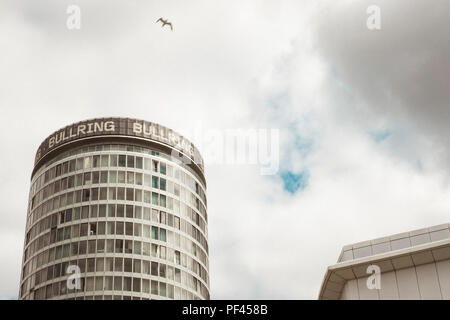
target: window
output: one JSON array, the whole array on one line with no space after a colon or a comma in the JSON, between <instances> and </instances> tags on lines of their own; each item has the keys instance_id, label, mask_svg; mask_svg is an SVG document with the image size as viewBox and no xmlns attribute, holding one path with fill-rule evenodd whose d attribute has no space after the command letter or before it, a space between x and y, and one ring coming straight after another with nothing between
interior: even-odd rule
<instances>
[{"instance_id":1,"label":"window","mask_svg":"<svg viewBox=\"0 0 450 320\"><path fill-rule=\"evenodd\" d=\"M107 222L107 226L106 224L107 228L106 231L108 235L109 235L115 234L114 222Z\"/></svg>"},{"instance_id":2,"label":"window","mask_svg":"<svg viewBox=\"0 0 450 320\"><path fill-rule=\"evenodd\" d=\"M153 281L152 279L151 284L151 294L154 295L158 295L158 283L157 281Z\"/></svg>"},{"instance_id":3,"label":"window","mask_svg":"<svg viewBox=\"0 0 450 320\"><path fill-rule=\"evenodd\" d=\"M135 223L134 226L134 236L141 237L142 235L142 224L139 224Z\"/></svg>"},{"instance_id":4,"label":"window","mask_svg":"<svg viewBox=\"0 0 450 320\"><path fill-rule=\"evenodd\" d=\"M105 258L105 271L108 272L112 272L113 270L113 259L115 258L107 257L109 258Z\"/></svg>"},{"instance_id":5,"label":"window","mask_svg":"<svg viewBox=\"0 0 450 320\"><path fill-rule=\"evenodd\" d=\"M123 289L125 291L131 291L132 287L131 289L132 278L130 277L124 277L123 280L124 278Z\"/></svg>"},{"instance_id":6,"label":"window","mask_svg":"<svg viewBox=\"0 0 450 320\"><path fill-rule=\"evenodd\" d=\"M99 182L100 176L100 172L98 171L96 171L92 173L92 184L98 184Z\"/></svg>"},{"instance_id":7,"label":"window","mask_svg":"<svg viewBox=\"0 0 450 320\"><path fill-rule=\"evenodd\" d=\"M85 157L84 160L84 169L87 169L92 167L91 158L92 157Z\"/></svg>"},{"instance_id":8,"label":"window","mask_svg":"<svg viewBox=\"0 0 450 320\"><path fill-rule=\"evenodd\" d=\"M151 159L145 158L143 159L144 163L144 170L150 171L152 167L151 163Z\"/></svg>"},{"instance_id":9,"label":"window","mask_svg":"<svg viewBox=\"0 0 450 320\"><path fill-rule=\"evenodd\" d=\"M143 158L141 157L136 157L135 167L138 169L142 169L143 167Z\"/></svg>"},{"instance_id":10,"label":"window","mask_svg":"<svg viewBox=\"0 0 450 320\"><path fill-rule=\"evenodd\" d=\"M117 167L117 155L111 155L109 156L110 162L110 167Z\"/></svg>"},{"instance_id":11,"label":"window","mask_svg":"<svg viewBox=\"0 0 450 320\"><path fill-rule=\"evenodd\" d=\"M112 239L108 239L110 240L106 240L106 252L109 253L113 253L114 251L114 240ZM111 269L110 271L112 271Z\"/></svg>"},{"instance_id":12,"label":"window","mask_svg":"<svg viewBox=\"0 0 450 320\"><path fill-rule=\"evenodd\" d=\"M154 172L158 172L158 161L152 160L152 169Z\"/></svg>"},{"instance_id":13,"label":"window","mask_svg":"<svg viewBox=\"0 0 450 320\"><path fill-rule=\"evenodd\" d=\"M77 171L82 169L83 167L83 163L84 159L83 158L79 158L77 159L76 160L76 169Z\"/></svg>"},{"instance_id":14,"label":"window","mask_svg":"<svg viewBox=\"0 0 450 320\"><path fill-rule=\"evenodd\" d=\"M123 258L116 257L115 260L115 271L121 271L119 272L123 271Z\"/></svg>"},{"instance_id":15,"label":"window","mask_svg":"<svg viewBox=\"0 0 450 320\"><path fill-rule=\"evenodd\" d=\"M124 184L125 182L125 171L118 171L118 183Z\"/></svg>"},{"instance_id":16,"label":"window","mask_svg":"<svg viewBox=\"0 0 450 320\"><path fill-rule=\"evenodd\" d=\"M91 222L90 224L89 222L90 228L90 235L93 236L91 235L96 235L97 233L97 223L93 222Z\"/></svg>"},{"instance_id":17,"label":"window","mask_svg":"<svg viewBox=\"0 0 450 320\"><path fill-rule=\"evenodd\" d=\"M104 270L104 258L97 258L96 265L96 272L103 272ZM100 290L104 289L102 288L100 289L98 290Z\"/></svg>"},{"instance_id":18,"label":"window","mask_svg":"<svg viewBox=\"0 0 450 320\"><path fill-rule=\"evenodd\" d=\"M64 230L64 240L66 240L70 239L71 231L71 227L69 226L67 227L65 227Z\"/></svg>"},{"instance_id":19,"label":"window","mask_svg":"<svg viewBox=\"0 0 450 320\"><path fill-rule=\"evenodd\" d=\"M152 221L159 223L160 222L159 218L160 214L159 216L159 211L155 209L152 209Z\"/></svg>"},{"instance_id":20,"label":"window","mask_svg":"<svg viewBox=\"0 0 450 320\"><path fill-rule=\"evenodd\" d=\"M162 282L159 283L159 288L160 290L159 295L165 297L166 295L166 283Z\"/></svg>"},{"instance_id":21,"label":"window","mask_svg":"<svg viewBox=\"0 0 450 320\"><path fill-rule=\"evenodd\" d=\"M125 200L125 188L117 188L117 200Z\"/></svg>"},{"instance_id":22,"label":"window","mask_svg":"<svg viewBox=\"0 0 450 320\"><path fill-rule=\"evenodd\" d=\"M142 185L142 173L136 173L135 176L135 184L138 185Z\"/></svg>"},{"instance_id":23,"label":"window","mask_svg":"<svg viewBox=\"0 0 450 320\"><path fill-rule=\"evenodd\" d=\"M122 277L114 277L114 290L121 291L122 291Z\"/></svg>"},{"instance_id":24,"label":"window","mask_svg":"<svg viewBox=\"0 0 450 320\"><path fill-rule=\"evenodd\" d=\"M97 241L97 253L104 253L105 251L105 241L104 239L100 239L98 240Z\"/></svg>"},{"instance_id":25,"label":"window","mask_svg":"<svg viewBox=\"0 0 450 320\"><path fill-rule=\"evenodd\" d=\"M80 225L73 225L72 228L72 238L76 238L79 237L80 231Z\"/></svg>"},{"instance_id":26,"label":"window","mask_svg":"<svg viewBox=\"0 0 450 320\"><path fill-rule=\"evenodd\" d=\"M134 218L137 219L142 219L142 207L136 206L135 209Z\"/></svg>"},{"instance_id":27,"label":"window","mask_svg":"<svg viewBox=\"0 0 450 320\"><path fill-rule=\"evenodd\" d=\"M158 257L159 253L159 249L158 251L159 246L155 244L151 244L151 255L154 257Z\"/></svg>"},{"instance_id":28,"label":"window","mask_svg":"<svg viewBox=\"0 0 450 320\"><path fill-rule=\"evenodd\" d=\"M90 208L90 217L93 218L97 217L98 213L98 206L96 205L91 205Z\"/></svg>"},{"instance_id":29,"label":"window","mask_svg":"<svg viewBox=\"0 0 450 320\"><path fill-rule=\"evenodd\" d=\"M131 222L126 222L126 235L128 235L132 236L133 234L133 223Z\"/></svg>"},{"instance_id":30,"label":"window","mask_svg":"<svg viewBox=\"0 0 450 320\"><path fill-rule=\"evenodd\" d=\"M152 239L158 240L158 228L153 226L152 227Z\"/></svg>"},{"instance_id":31,"label":"window","mask_svg":"<svg viewBox=\"0 0 450 320\"><path fill-rule=\"evenodd\" d=\"M101 171L100 176L100 183L108 183L108 172L106 171Z\"/></svg>"},{"instance_id":32,"label":"window","mask_svg":"<svg viewBox=\"0 0 450 320\"><path fill-rule=\"evenodd\" d=\"M88 259L87 260L87 272L95 272L95 258L90 258Z\"/></svg>"},{"instance_id":33,"label":"window","mask_svg":"<svg viewBox=\"0 0 450 320\"><path fill-rule=\"evenodd\" d=\"M88 243L88 253L96 253L96 240L89 240Z\"/></svg>"},{"instance_id":34,"label":"window","mask_svg":"<svg viewBox=\"0 0 450 320\"><path fill-rule=\"evenodd\" d=\"M109 189L108 196L109 200L116 200L117 195L116 194L116 188L114 187L110 188Z\"/></svg>"},{"instance_id":35,"label":"window","mask_svg":"<svg viewBox=\"0 0 450 320\"><path fill-rule=\"evenodd\" d=\"M151 275L156 276L158 276L158 263L156 262L151 262Z\"/></svg>"},{"instance_id":36,"label":"window","mask_svg":"<svg viewBox=\"0 0 450 320\"><path fill-rule=\"evenodd\" d=\"M115 206L114 204L110 204L109 206L108 204L108 217L115 217Z\"/></svg>"},{"instance_id":37,"label":"window","mask_svg":"<svg viewBox=\"0 0 450 320\"><path fill-rule=\"evenodd\" d=\"M165 278L166 276L166 265L164 264L160 264L159 267L159 276Z\"/></svg>"},{"instance_id":38,"label":"window","mask_svg":"<svg viewBox=\"0 0 450 320\"><path fill-rule=\"evenodd\" d=\"M83 206L81 210L82 210L81 213L81 219L87 219L89 216L89 206Z\"/></svg>"},{"instance_id":39,"label":"window","mask_svg":"<svg viewBox=\"0 0 450 320\"><path fill-rule=\"evenodd\" d=\"M77 255L78 253L78 242L75 242L71 243L71 255Z\"/></svg>"},{"instance_id":40,"label":"window","mask_svg":"<svg viewBox=\"0 0 450 320\"><path fill-rule=\"evenodd\" d=\"M124 233L124 223L122 222L116 222L116 234L119 235L123 235Z\"/></svg>"},{"instance_id":41,"label":"window","mask_svg":"<svg viewBox=\"0 0 450 320\"><path fill-rule=\"evenodd\" d=\"M119 155L119 158L118 163L119 167L126 167L126 156L124 155Z\"/></svg>"},{"instance_id":42,"label":"window","mask_svg":"<svg viewBox=\"0 0 450 320\"><path fill-rule=\"evenodd\" d=\"M124 241L121 239L116 239L115 242L115 252L118 253L123 253L123 251Z\"/></svg>"},{"instance_id":43,"label":"window","mask_svg":"<svg viewBox=\"0 0 450 320\"><path fill-rule=\"evenodd\" d=\"M161 178L160 181L160 189L165 191L166 189L166 179Z\"/></svg>"},{"instance_id":44,"label":"window","mask_svg":"<svg viewBox=\"0 0 450 320\"><path fill-rule=\"evenodd\" d=\"M75 184L77 187L82 185L83 175L81 174L77 174L75 177ZM64 179L61 181L64 182Z\"/></svg>"},{"instance_id":45,"label":"window","mask_svg":"<svg viewBox=\"0 0 450 320\"><path fill-rule=\"evenodd\" d=\"M132 184L136 183L134 181L134 172L127 172L127 182L128 184Z\"/></svg>"},{"instance_id":46,"label":"window","mask_svg":"<svg viewBox=\"0 0 450 320\"><path fill-rule=\"evenodd\" d=\"M144 201L145 203L149 203L150 205L151 201L151 192L147 191L144 191Z\"/></svg>"},{"instance_id":47,"label":"window","mask_svg":"<svg viewBox=\"0 0 450 320\"><path fill-rule=\"evenodd\" d=\"M133 262L133 272L136 273L141 273L141 260L135 259Z\"/></svg>"},{"instance_id":48,"label":"window","mask_svg":"<svg viewBox=\"0 0 450 320\"><path fill-rule=\"evenodd\" d=\"M97 276L95 279L95 290L98 291L102 291L103 289L103 277L101 277Z\"/></svg>"},{"instance_id":49,"label":"window","mask_svg":"<svg viewBox=\"0 0 450 320\"><path fill-rule=\"evenodd\" d=\"M134 189L132 188L126 188L126 200L130 201L134 201Z\"/></svg>"},{"instance_id":50,"label":"window","mask_svg":"<svg viewBox=\"0 0 450 320\"><path fill-rule=\"evenodd\" d=\"M160 166L160 173L165 175L166 173L166 165L165 163L161 163Z\"/></svg>"},{"instance_id":51,"label":"window","mask_svg":"<svg viewBox=\"0 0 450 320\"><path fill-rule=\"evenodd\" d=\"M131 155L127 156L127 167L132 168L134 168L135 158L134 156L129 156Z\"/></svg>"},{"instance_id":52,"label":"window","mask_svg":"<svg viewBox=\"0 0 450 320\"><path fill-rule=\"evenodd\" d=\"M158 197L158 193L156 193L152 192L152 204L159 205Z\"/></svg>"},{"instance_id":53,"label":"window","mask_svg":"<svg viewBox=\"0 0 450 320\"><path fill-rule=\"evenodd\" d=\"M150 256L150 244L146 242L143 242L143 250L142 254L148 256Z\"/></svg>"},{"instance_id":54,"label":"window","mask_svg":"<svg viewBox=\"0 0 450 320\"><path fill-rule=\"evenodd\" d=\"M141 242L139 241L134 241L134 245L133 252L135 254L139 254L140 256L141 252Z\"/></svg>"},{"instance_id":55,"label":"window","mask_svg":"<svg viewBox=\"0 0 450 320\"><path fill-rule=\"evenodd\" d=\"M150 281L146 279L142 279L142 292L149 294L150 292Z\"/></svg>"},{"instance_id":56,"label":"window","mask_svg":"<svg viewBox=\"0 0 450 320\"><path fill-rule=\"evenodd\" d=\"M99 155L95 155L94 157L93 155L93 168L95 168L100 166L100 157Z\"/></svg>"},{"instance_id":57,"label":"window","mask_svg":"<svg viewBox=\"0 0 450 320\"><path fill-rule=\"evenodd\" d=\"M151 187L151 176L147 174L145 174L144 177L144 185L147 187Z\"/></svg>"},{"instance_id":58,"label":"window","mask_svg":"<svg viewBox=\"0 0 450 320\"><path fill-rule=\"evenodd\" d=\"M164 241L165 243L166 239L166 230L162 228L160 228L160 241Z\"/></svg>"},{"instance_id":59,"label":"window","mask_svg":"<svg viewBox=\"0 0 450 320\"><path fill-rule=\"evenodd\" d=\"M130 258L125 258L124 261L124 272L130 272L134 271L132 269L132 259Z\"/></svg>"},{"instance_id":60,"label":"window","mask_svg":"<svg viewBox=\"0 0 450 320\"><path fill-rule=\"evenodd\" d=\"M89 201L90 199L90 189L84 189L83 192L83 196L82 201L85 202Z\"/></svg>"},{"instance_id":61,"label":"window","mask_svg":"<svg viewBox=\"0 0 450 320\"><path fill-rule=\"evenodd\" d=\"M150 238L150 226L146 225L143 225L143 237L148 238Z\"/></svg>"},{"instance_id":62,"label":"window","mask_svg":"<svg viewBox=\"0 0 450 320\"><path fill-rule=\"evenodd\" d=\"M101 166L104 167L108 167L108 155L102 155L101 158Z\"/></svg>"},{"instance_id":63,"label":"window","mask_svg":"<svg viewBox=\"0 0 450 320\"><path fill-rule=\"evenodd\" d=\"M76 165L76 160L74 159L75 160L71 160L69 163L69 172L71 172L75 171Z\"/></svg>"},{"instance_id":64,"label":"window","mask_svg":"<svg viewBox=\"0 0 450 320\"><path fill-rule=\"evenodd\" d=\"M98 216L101 217L106 217L106 205L102 204L103 205L99 205L99 212Z\"/></svg>"},{"instance_id":65,"label":"window","mask_svg":"<svg viewBox=\"0 0 450 320\"><path fill-rule=\"evenodd\" d=\"M136 292L140 292L141 290L141 279L139 278L133 278L133 291Z\"/></svg>"},{"instance_id":66,"label":"window","mask_svg":"<svg viewBox=\"0 0 450 320\"><path fill-rule=\"evenodd\" d=\"M161 194L160 197L160 206L165 207L166 207L166 196Z\"/></svg>"},{"instance_id":67,"label":"window","mask_svg":"<svg viewBox=\"0 0 450 320\"><path fill-rule=\"evenodd\" d=\"M113 277L110 276L106 276L104 279L104 290L112 290L113 286Z\"/></svg>"},{"instance_id":68,"label":"window","mask_svg":"<svg viewBox=\"0 0 450 320\"><path fill-rule=\"evenodd\" d=\"M117 207L117 211L116 213L117 217L124 217L124 205L120 204L118 204Z\"/></svg>"},{"instance_id":69,"label":"window","mask_svg":"<svg viewBox=\"0 0 450 320\"><path fill-rule=\"evenodd\" d=\"M80 241L79 244L79 254L81 255L86 254L87 250L87 241Z\"/></svg>"},{"instance_id":70,"label":"window","mask_svg":"<svg viewBox=\"0 0 450 320\"><path fill-rule=\"evenodd\" d=\"M117 171L109 171L109 183L117 183Z\"/></svg>"},{"instance_id":71,"label":"window","mask_svg":"<svg viewBox=\"0 0 450 320\"><path fill-rule=\"evenodd\" d=\"M144 220L150 221L151 219L151 213L150 208L144 207L144 217L143 215Z\"/></svg>"},{"instance_id":72,"label":"window","mask_svg":"<svg viewBox=\"0 0 450 320\"><path fill-rule=\"evenodd\" d=\"M81 237L86 236L87 236L88 230L88 225L87 223L83 223L82 225L81 223L80 235Z\"/></svg>"},{"instance_id":73,"label":"window","mask_svg":"<svg viewBox=\"0 0 450 320\"><path fill-rule=\"evenodd\" d=\"M152 176L152 187L157 189L159 188L159 184L158 182L159 178L156 176Z\"/></svg>"}]
</instances>

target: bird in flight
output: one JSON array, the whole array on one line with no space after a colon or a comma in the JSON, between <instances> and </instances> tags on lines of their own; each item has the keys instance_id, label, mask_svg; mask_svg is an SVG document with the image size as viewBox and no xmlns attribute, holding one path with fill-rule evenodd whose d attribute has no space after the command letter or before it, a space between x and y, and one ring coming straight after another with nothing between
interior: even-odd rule
<instances>
[{"instance_id":1,"label":"bird in flight","mask_svg":"<svg viewBox=\"0 0 450 320\"><path fill-rule=\"evenodd\" d=\"M166 25L170 26L170 27L173 32L173 28L172 23L167 20L168 19L164 20L162 17L158 19L155 23L162 22L162 27L164 27Z\"/></svg>"}]
</instances>

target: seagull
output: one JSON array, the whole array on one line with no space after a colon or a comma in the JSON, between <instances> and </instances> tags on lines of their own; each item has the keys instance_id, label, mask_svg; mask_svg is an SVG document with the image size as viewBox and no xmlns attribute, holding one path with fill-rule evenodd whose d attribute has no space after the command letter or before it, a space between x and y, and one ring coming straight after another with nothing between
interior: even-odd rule
<instances>
[{"instance_id":1,"label":"seagull","mask_svg":"<svg viewBox=\"0 0 450 320\"><path fill-rule=\"evenodd\" d=\"M164 20L162 17L158 19L155 23L162 22L162 27L166 26L164 25L169 25L172 31L173 31L173 28L172 23L167 20L168 19Z\"/></svg>"}]
</instances>

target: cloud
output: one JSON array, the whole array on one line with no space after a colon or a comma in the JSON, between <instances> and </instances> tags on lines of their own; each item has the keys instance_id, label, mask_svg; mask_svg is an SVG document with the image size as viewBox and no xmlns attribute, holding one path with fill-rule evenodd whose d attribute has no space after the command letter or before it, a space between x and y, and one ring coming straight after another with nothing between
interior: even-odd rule
<instances>
[{"instance_id":1,"label":"cloud","mask_svg":"<svg viewBox=\"0 0 450 320\"><path fill-rule=\"evenodd\" d=\"M345 101L342 111L352 115L353 119L367 126L382 126L388 124L397 126L407 126L427 136L435 145L436 150L440 145L447 150L441 163L448 163L449 141L447 137L449 132L450 109L447 104L450 99L450 65L447 60L450 53L450 43L447 35L449 11L449 4L445 1L436 1L431 4L415 0L413 6L410 1L401 1L378 1L377 5L381 8L381 31L370 31L365 26L366 18L365 9L373 2L367 1L341 2L327 6L327 10L316 12L315 45L318 53L327 64L335 79L328 88L334 95Z\"/></svg>"}]
</instances>

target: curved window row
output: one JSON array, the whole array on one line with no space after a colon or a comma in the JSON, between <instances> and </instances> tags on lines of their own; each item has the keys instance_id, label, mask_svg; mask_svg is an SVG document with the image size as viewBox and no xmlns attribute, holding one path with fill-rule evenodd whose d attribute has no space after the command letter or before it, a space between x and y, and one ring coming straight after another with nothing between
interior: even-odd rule
<instances>
[{"instance_id":1,"label":"curved window row","mask_svg":"<svg viewBox=\"0 0 450 320\"><path fill-rule=\"evenodd\" d=\"M27 232L25 243L27 245L39 235L62 224L69 222L91 218L96 223L103 218L123 218L136 219L135 222L143 222L143 227L135 227L134 236L146 236L149 226L145 222L151 222L158 224L163 224L180 231L194 239L204 248L204 252L198 249L198 256L201 261L205 263L207 259L208 247L207 240L196 227L189 222L177 216L164 211L138 206L123 204L115 204L111 203L109 204L78 206L57 212L46 216L34 224ZM103 232L104 226L100 221L99 232ZM25 257L28 255L28 248L26 248ZM116 232L121 232L121 229L115 228ZM141 223L135 223L136 226L141 226Z\"/></svg>"},{"instance_id":2,"label":"curved window row","mask_svg":"<svg viewBox=\"0 0 450 320\"><path fill-rule=\"evenodd\" d=\"M31 191L41 186L53 178L66 173L88 168L115 167L123 167L141 169L155 172L172 177L180 181L198 194L205 204L207 203L205 188L200 181L202 181L190 167L183 164L174 164L170 156L163 153L156 152L149 149L134 146L116 145L94 145L96 146L85 147L63 153L38 170L34 176L39 178L34 179L37 183L32 185ZM52 165L66 158L89 152L97 152L100 151L123 151L137 153L143 153L151 158L124 154L96 154L82 157L63 162L57 165ZM157 158L162 158L169 161L167 163L161 161ZM189 172L187 175L183 169ZM195 178L191 177L192 174Z\"/></svg>"},{"instance_id":3,"label":"curved window row","mask_svg":"<svg viewBox=\"0 0 450 320\"><path fill-rule=\"evenodd\" d=\"M80 275L88 276L91 272L102 275L110 273L117 275L124 273L132 273L162 278L166 281L178 283L200 294L206 298L205 293L207 289L205 285L193 275L184 271L179 267L166 263L153 260L138 259L125 256L119 256L109 256L80 258L69 261L66 261L50 265L42 268L26 279L22 286L24 290L37 287L49 281L54 281L62 277L66 277L70 274L65 272L68 266L78 266L80 270ZM95 290L112 290L112 288L102 289L100 287ZM122 288L114 287L114 290L122 291ZM90 289L90 285L86 288ZM127 289L123 288L124 292Z\"/></svg>"},{"instance_id":4,"label":"curved window row","mask_svg":"<svg viewBox=\"0 0 450 320\"><path fill-rule=\"evenodd\" d=\"M76 203L103 200L124 200L147 203L163 207L172 210L176 213L180 213L181 206L185 206L183 202L189 202L191 205L186 208L190 211L190 219L206 234L206 223L195 210L200 208L201 204L197 201L192 199L196 197L183 187L165 179L147 174L138 173L127 171L94 171L92 172L86 172L62 178L48 184L33 197L31 207L33 211L31 215L31 225L39 218L39 211L33 210L51 197L60 193L67 192L67 196L61 194L59 198L54 198L55 203L49 204L54 208L60 206L70 205ZM142 186L145 188L152 188L158 192L142 189L132 188L131 185L136 186ZM192 202L196 203L194 210L192 207ZM113 183L120 186L118 187L112 186ZM85 188L90 186L99 186L92 188ZM192 201L188 201L190 195ZM127 185L123 187L119 185ZM176 197L169 196L170 194Z\"/></svg>"},{"instance_id":5,"label":"curved window row","mask_svg":"<svg viewBox=\"0 0 450 320\"><path fill-rule=\"evenodd\" d=\"M75 290L67 288L67 280L55 281L39 287L31 294L33 299L50 299L67 295L67 299L83 299L88 300L92 299L101 300L122 300L122 295L101 295L102 292L113 292L117 293L122 291L124 293L123 300L141 298L125 295L128 293L133 293L139 296L143 294L142 299L150 299L149 294L153 299L161 297L171 299L180 299L199 300L201 295L204 299L209 299L209 295L206 288L195 289L199 296L179 286L161 281L129 276L96 275L96 276L84 277L80 278L80 290ZM94 292L98 295L89 297L89 293L93 294ZM61 269L59 264L55 269ZM77 297L70 297L71 294Z\"/></svg>"},{"instance_id":6,"label":"curved window row","mask_svg":"<svg viewBox=\"0 0 450 320\"><path fill-rule=\"evenodd\" d=\"M152 195L151 203L177 210L179 206L183 202L195 209L201 214L194 220L199 220L198 225L205 233L206 225L206 208L201 200L195 196L192 192L171 178L166 178L141 172L115 170L105 171L107 170L100 171L92 170L72 174L61 178L55 177L41 187L36 189L29 194L32 196L30 210L32 222L35 218L33 216L33 212L36 207L51 196L59 192L67 190L80 188L86 186L109 184L143 186L143 188L154 189L168 194L157 197ZM137 191L136 197L141 201L144 196L149 194L143 191ZM101 194L97 195L100 190L94 190L93 199L102 198L101 195L105 195L106 189ZM87 193L84 197L86 198L92 196ZM133 198L129 195L129 199Z\"/></svg>"},{"instance_id":7,"label":"curved window row","mask_svg":"<svg viewBox=\"0 0 450 320\"><path fill-rule=\"evenodd\" d=\"M58 259L66 257L76 254L99 253L109 252L133 254L140 254L150 256L151 251L153 256L158 248L156 244L152 247L151 243L145 241L146 239L168 244L189 253L200 261L208 269L207 257L200 248L190 240L175 232L157 226L130 222L126 221L105 221L97 220L58 227L51 227L50 231L40 236L35 240L26 248L24 256L25 267L23 277L29 274L31 270L29 269L35 262L29 263L32 256L36 261L36 268L49 261L45 258L45 254L49 255L53 259ZM189 256L184 257L183 252L180 257L180 251L171 248L167 248L168 252L167 257L169 261L179 262L203 278L206 283L208 283L207 273L206 269ZM46 251L36 256L35 253L39 252L42 248L68 240L75 239L81 237L88 238L84 242L78 243L78 242L57 247L51 251ZM121 236L139 237L142 241L127 239L118 239L114 245L114 239L100 239L100 237L108 237L116 235ZM53 214L52 220L55 221ZM98 235L99 239L95 240ZM179 255L180 259L176 259Z\"/></svg>"}]
</instances>

